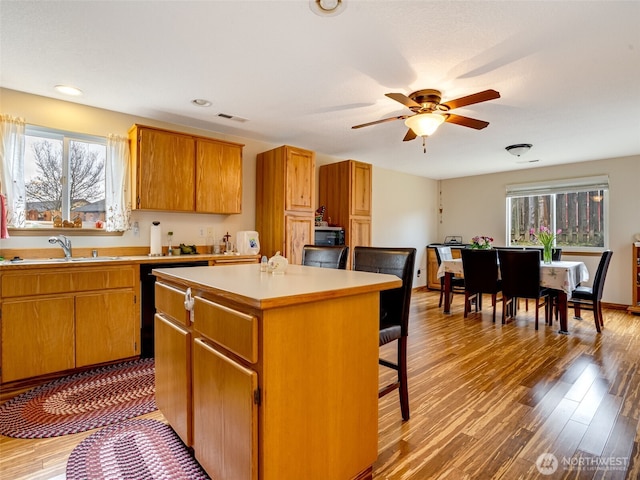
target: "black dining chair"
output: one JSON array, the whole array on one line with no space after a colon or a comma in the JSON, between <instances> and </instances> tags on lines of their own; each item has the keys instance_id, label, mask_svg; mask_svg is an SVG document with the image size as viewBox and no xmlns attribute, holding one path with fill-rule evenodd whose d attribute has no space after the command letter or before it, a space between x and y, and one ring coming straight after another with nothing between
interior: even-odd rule
<instances>
[{"instance_id":1,"label":"black dining chair","mask_svg":"<svg viewBox=\"0 0 640 480\"><path fill-rule=\"evenodd\" d=\"M550 312L550 304L548 300L549 289L540 287L541 276L540 269L541 254L540 250L525 250L521 251L499 250L498 253L502 283L502 324L506 321L507 309L514 319L517 313L517 298L535 299L535 329L538 330L539 316L539 308L545 306L545 324L549 322Z\"/></svg>"},{"instance_id":2,"label":"black dining chair","mask_svg":"<svg viewBox=\"0 0 640 480\"><path fill-rule=\"evenodd\" d=\"M493 322L495 322L496 316L497 293L501 291L501 280L499 275L498 258L497 251L492 249L487 250L463 249L461 253L464 275L465 301L464 314L465 319L468 315L473 301L475 301L475 312L482 308L482 294L491 294L493 310Z\"/></svg>"},{"instance_id":3,"label":"black dining chair","mask_svg":"<svg viewBox=\"0 0 640 480\"><path fill-rule=\"evenodd\" d=\"M302 252L302 265L337 269L346 269L349 250L349 246L332 246L304 245Z\"/></svg>"},{"instance_id":4,"label":"black dining chair","mask_svg":"<svg viewBox=\"0 0 640 480\"><path fill-rule=\"evenodd\" d=\"M435 250L438 267L441 265L443 260L449 260L453 259L451 247L447 246L436 246ZM452 299L453 293L464 293L464 278L453 276L451 278L451 287L450 294ZM440 278L440 288L439 307L441 307L445 291L444 282L445 284L445 278L444 275Z\"/></svg>"},{"instance_id":5,"label":"black dining chair","mask_svg":"<svg viewBox=\"0 0 640 480\"><path fill-rule=\"evenodd\" d=\"M379 339L379 347L397 340L397 362L392 362L385 359L379 358L379 364L397 371L397 380L381 388L378 394L379 398L397 389L399 393L402 417L406 422L410 417L407 371L407 347L408 327L410 304L416 252L415 248L370 247L356 246L354 249L353 270L397 275L402 281L402 286L397 288L380 292Z\"/></svg>"},{"instance_id":6,"label":"black dining chair","mask_svg":"<svg viewBox=\"0 0 640 480\"><path fill-rule=\"evenodd\" d=\"M606 276L613 252L609 250L603 252L597 268L592 287L583 286L579 286L572 291L570 301L573 302L574 312L574 318L581 319L581 308L589 309L593 311L595 325L598 333L601 333L601 326L604 326L601 303L605 280Z\"/></svg>"}]
</instances>

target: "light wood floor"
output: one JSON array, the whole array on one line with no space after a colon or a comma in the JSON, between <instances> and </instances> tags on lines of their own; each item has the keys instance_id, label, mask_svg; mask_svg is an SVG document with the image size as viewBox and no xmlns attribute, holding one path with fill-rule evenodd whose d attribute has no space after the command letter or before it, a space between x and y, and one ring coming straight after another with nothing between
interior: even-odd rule
<instances>
[{"instance_id":1,"label":"light wood floor","mask_svg":"<svg viewBox=\"0 0 640 480\"><path fill-rule=\"evenodd\" d=\"M380 400L379 433L379 457L374 466L374 480L488 479L640 479L640 463L638 421L640 417L640 318L618 310L604 310L605 327L601 335L596 334L591 312L583 312L584 321L569 319L570 336L559 335L557 325L534 331L532 311L520 310L517 320L506 325L492 323L489 297L485 298L485 312L462 318L462 296L455 295L451 315L443 315L437 305L438 293L416 290L412 299L409 344L409 373L411 420L402 423L396 391ZM63 479L67 457L77 444L94 431L50 439L25 440L0 437L0 479ZM538 456L551 452L557 460L557 471L545 476L535 467ZM383 355L392 359L395 350L390 345L383 347ZM381 367L381 384L389 379L389 372ZM163 420L157 412L144 417ZM542 465L549 470L554 464L552 460Z\"/></svg>"}]
</instances>

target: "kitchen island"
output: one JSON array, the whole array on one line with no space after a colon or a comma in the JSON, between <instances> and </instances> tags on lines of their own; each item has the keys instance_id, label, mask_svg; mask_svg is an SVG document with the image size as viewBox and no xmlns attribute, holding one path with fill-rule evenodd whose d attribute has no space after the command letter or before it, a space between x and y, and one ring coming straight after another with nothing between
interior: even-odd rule
<instances>
[{"instance_id":1,"label":"kitchen island","mask_svg":"<svg viewBox=\"0 0 640 480\"><path fill-rule=\"evenodd\" d=\"M261 272L259 265L239 265L224 268L198 267L153 270L156 277L156 392L158 407L186 444L193 447L195 456L212 478L277 480L286 479L363 479L372 477L372 464L377 456L379 291L402 286L397 276L291 265L282 276Z\"/></svg>"}]
</instances>

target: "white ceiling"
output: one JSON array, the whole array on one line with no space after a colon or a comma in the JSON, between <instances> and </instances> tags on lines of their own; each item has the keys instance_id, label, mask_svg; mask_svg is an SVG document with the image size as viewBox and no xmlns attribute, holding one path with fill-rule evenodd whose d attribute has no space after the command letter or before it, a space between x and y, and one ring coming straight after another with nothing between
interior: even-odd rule
<instances>
[{"instance_id":1,"label":"white ceiling","mask_svg":"<svg viewBox=\"0 0 640 480\"><path fill-rule=\"evenodd\" d=\"M439 179L640 154L640 1L438 1L346 0L343 14L324 18L312 13L308 0L270 1L0 1L0 85L5 88L69 100L52 89L55 84L72 84L83 90L85 95L70 101L140 116L274 143L299 146L340 159L353 158L389 169ZM491 89L499 91L502 98L458 109L454 113L491 122L484 131L446 123L427 140L427 154L423 153L421 138L403 143L406 128L401 120L353 130L351 126L411 112L407 108L383 95L389 92L407 93L429 88L441 90L444 101ZM520 159L505 152L506 145L531 142L532 150ZM213 105L207 109L190 104L194 98L209 99ZM217 117L219 112L247 119L244 123Z\"/></svg>"}]
</instances>

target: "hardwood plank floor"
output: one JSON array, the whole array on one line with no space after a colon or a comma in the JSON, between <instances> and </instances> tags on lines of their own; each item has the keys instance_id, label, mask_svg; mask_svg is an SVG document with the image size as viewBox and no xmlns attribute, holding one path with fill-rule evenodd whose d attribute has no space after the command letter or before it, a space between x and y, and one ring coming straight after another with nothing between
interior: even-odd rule
<instances>
[{"instance_id":1,"label":"hardwood plank floor","mask_svg":"<svg viewBox=\"0 0 640 480\"><path fill-rule=\"evenodd\" d=\"M520 310L517 319L505 325L491 322L490 301L485 297L485 311L463 319L462 296L455 295L450 316L437 307L439 293L416 289L412 298L409 343L409 381L411 420L402 423L397 392L393 392L379 401L379 455L374 467L374 480L483 479L640 479L639 425L640 411L640 318L619 310L605 309L605 327L601 336L596 333L591 312L583 312L584 321L569 319L570 336L558 335L558 324L534 330L533 311ZM72 449L94 431L50 439L29 440L0 437L0 476L3 480L64 479L66 461ZM546 476L536 468L536 461L544 453L553 454L543 466L550 470L556 464L555 473ZM393 372L380 367L380 384L389 382ZM391 360L395 355L394 345L386 345L381 354ZM159 411L144 417L164 420Z\"/></svg>"},{"instance_id":2,"label":"hardwood plank floor","mask_svg":"<svg viewBox=\"0 0 640 480\"><path fill-rule=\"evenodd\" d=\"M379 457L374 466L374 480L473 479L559 479L640 478L640 465L638 421L640 417L639 365L640 349L640 318L619 310L605 309L605 328L600 336L596 332L591 312L583 312L583 320L569 319L570 336L558 335L558 326L534 328L534 312L520 309L516 320L504 325L492 322L490 302L485 298L485 311L463 319L462 295L455 295L451 315L444 315L438 307L438 292L416 291L412 298L409 343L409 383L411 420L401 423L397 394L391 394L380 400L379 433ZM554 464L545 463L544 475L536 466L536 461L544 453L554 454L556 471L551 473ZM392 358L394 349L385 345L383 355ZM381 368L381 379L388 379L390 374Z\"/></svg>"}]
</instances>

